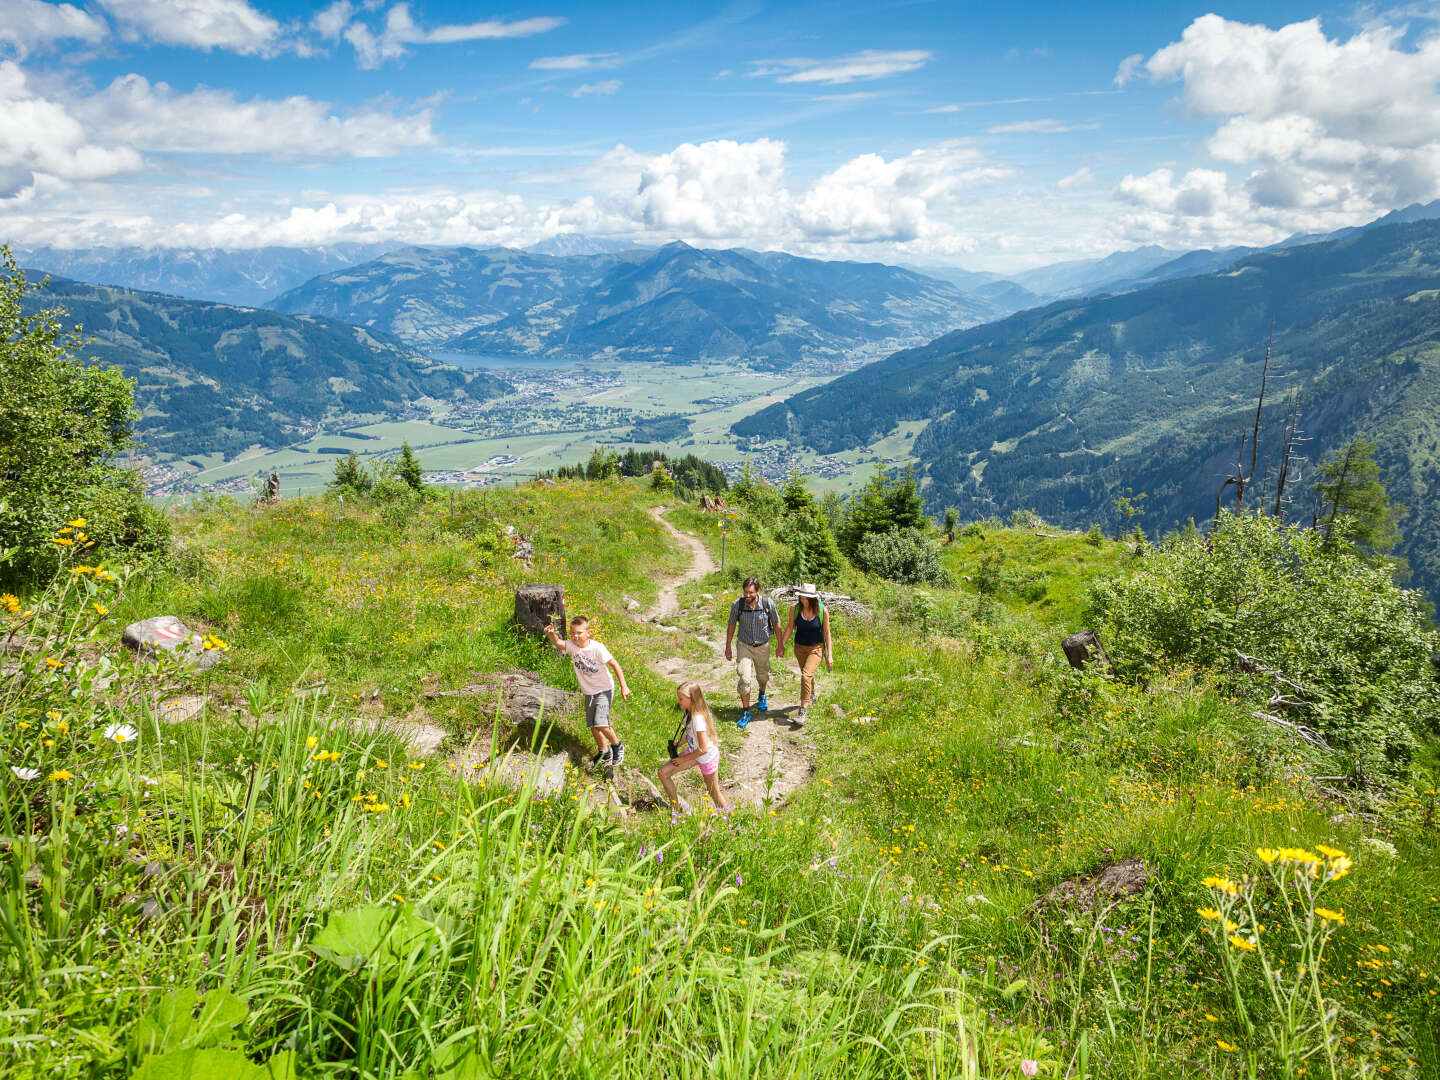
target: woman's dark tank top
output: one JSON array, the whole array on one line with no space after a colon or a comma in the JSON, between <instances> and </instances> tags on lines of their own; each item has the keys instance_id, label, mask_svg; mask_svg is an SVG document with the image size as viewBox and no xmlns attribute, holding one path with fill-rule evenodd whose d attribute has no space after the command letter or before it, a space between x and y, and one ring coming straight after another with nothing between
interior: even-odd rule
<instances>
[{"instance_id":1,"label":"woman's dark tank top","mask_svg":"<svg viewBox=\"0 0 1440 1080\"><path fill-rule=\"evenodd\" d=\"M801 610L797 604L795 616L795 644L806 646L815 646L823 644L823 605L817 604L817 613L815 617L807 619L801 614Z\"/></svg>"}]
</instances>

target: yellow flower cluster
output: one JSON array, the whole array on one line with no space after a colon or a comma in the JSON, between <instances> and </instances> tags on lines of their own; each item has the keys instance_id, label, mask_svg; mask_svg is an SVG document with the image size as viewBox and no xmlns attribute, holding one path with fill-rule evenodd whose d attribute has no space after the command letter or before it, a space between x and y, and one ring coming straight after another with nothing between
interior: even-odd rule
<instances>
[{"instance_id":1,"label":"yellow flower cluster","mask_svg":"<svg viewBox=\"0 0 1440 1080\"><path fill-rule=\"evenodd\" d=\"M1354 864L1343 850L1325 845L1316 845L1318 854L1303 848L1258 848L1255 853L1267 866L1278 863L1291 865L1295 872L1306 874L1313 878L1324 875L1327 880L1337 880L1347 875Z\"/></svg>"},{"instance_id":2,"label":"yellow flower cluster","mask_svg":"<svg viewBox=\"0 0 1440 1080\"><path fill-rule=\"evenodd\" d=\"M230 648L227 643L213 634L207 633L202 640L202 646L203 650L222 650Z\"/></svg>"}]
</instances>

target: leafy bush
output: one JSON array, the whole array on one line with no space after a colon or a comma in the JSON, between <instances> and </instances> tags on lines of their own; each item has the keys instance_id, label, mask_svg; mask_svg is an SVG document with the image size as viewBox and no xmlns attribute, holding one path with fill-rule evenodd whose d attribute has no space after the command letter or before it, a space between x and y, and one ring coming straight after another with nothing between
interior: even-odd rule
<instances>
[{"instance_id":1,"label":"leafy bush","mask_svg":"<svg viewBox=\"0 0 1440 1080\"><path fill-rule=\"evenodd\" d=\"M1015 509L1010 514L1008 523L1011 528L1018 529L1038 529L1046 524L1044 520L1039 514L1027 509Z\"/></svg>"},{"instance_id":2,"label":"leafy bush","mask_svg":"<svg viewBox=\"0 0 1440 1080\"><path fill-rule=\"evenodd\" d=\"M128 447L134 419L134 383L113 367L84 364L75 353L85 345L78 330L61 332L62 310L50 309L26 317L20 312L31 288L7 248L0 248L0 386L4 387L4 404L0 411L0 573L15 585L28 585L48 577L59 564L62 549L86 547L93 559L106 550L133 548L150 555L165 550L171 537L168 520L145 505L139 475L114 463L118 454ZM83 537L56 533L70 522L83 520Z\"/></svg>"},{"instance_id":3,"label":"leafy bush","mask_svg":"<svg viewBox=\"0 0 1440 1080\"><path fill-rule=\"evenodd\" d=\"M1430 659L1440 642L1426 619L1421 595L1395 586L1386 569L1367 565L1350 544L1333 544L1315 531L1287 527L1269 517L1223 513L1209 538L1176 536L1145 557L1146 567L1127 579L1101 582L1090 590L1090 614L1121 671L1140 673L1180 663L1199 668L1237 672L1262 667L1285 678L1290 718L1318 731L1332 746L1346 750L1361 771L1399 773L1412 756L1419 734L1436 730L1440 699ZM1272 689L1272 676L1252 677L1256 692Z\"/></svg>"},{"instance_id":4,"label":"leafy bush","mask_svg":"<svg viewBox=\"0 0 1440 1080\"><path fill-rule=\"evenodd\" d=\"M861 541L856 551L855 562L863 570L889 580L904 584L948 585L951 578L943 565L940 546L917 528L870 534Z\"/></svg>"}]
</instances>

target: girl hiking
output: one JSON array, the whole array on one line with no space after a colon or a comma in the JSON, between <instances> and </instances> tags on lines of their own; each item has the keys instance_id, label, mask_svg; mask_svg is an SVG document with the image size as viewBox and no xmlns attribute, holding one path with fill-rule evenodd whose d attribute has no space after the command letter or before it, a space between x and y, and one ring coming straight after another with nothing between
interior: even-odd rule
<instances>
[{"instance_id":1,"label":"girl hiking","mask_svg":"<svg viewBox=\"0 0 1440 1080\"><path fill-rule=\"evenodd\" d=\"M795 658L800 667L801 677L800 704L794 722L796 727L803 727L806 722L808 706L814 701L816 690L816 673L823 658L827 671L833 671L833 651L829 613L825 608L813 583L804 583L797 591L797 603L792 609L788 623L781 631L778 638L776 656L783 657L786 641L793 636Z\"/></svg>"},{"instance_id":2,"label":"girl hiking","mask_svg":"<svg viewBox=\"0 0 1440 1080\"><path fill-rule=\"evenodd\" d=\"M689 807L680 800L675 785L674 776L692 767L698 767L709 795L717 810L726 810L727 803L718 783L718 769L720 753L711 712L699 682L689 681L677 686L677 704L684 712L683 727L684 749L660 767L658 776L671 804L688 812Z\"/></svg>"}]
</instances>

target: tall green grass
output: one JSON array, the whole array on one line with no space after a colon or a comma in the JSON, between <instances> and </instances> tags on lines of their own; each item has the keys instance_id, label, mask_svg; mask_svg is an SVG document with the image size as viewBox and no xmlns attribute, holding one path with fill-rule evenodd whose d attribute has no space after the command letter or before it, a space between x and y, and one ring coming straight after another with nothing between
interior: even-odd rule
<instances>
[{"instance_id":1,"label":"tall green grass","mask_svg":"<svg viewBox=\"0 0 1440 1080\"><path fill-rule=\"evenodd\" d=\"M244 1075L242 1067L309 1076L1016 1076L1031 1061L1041 1077L1249 1077L1279 1075L1259 965L1241 965L1233 982L1198 909L1213 904L1204 877L1253 871L1256 847L1335 845L1356 863L1324 902L1346 914L1325 950L1319 996L1335 1011L1331 1052L1306 1063L1306 1076L1428 1076L1438 1072L1435 792L1429 779L1374 808L1345 807L1309 779L1323 763L1251 720L1235 690L1204 671L1173 671L1143 687L1069 674L1056 648L1068 619L1033 600L983 601L967 582L931 596L944 621L917 621L912 592L853 578L845 586L873 606L870 621L836 618L837 662L806 734L817 746L816 780L782 811L620 818L597 809L577 775L559 796L460 782L441 760L412 760L402 742L351 724L365 699L396 721L423 707L461 738L502 739L488 703L427 704L421 691L514 664L568 687L568 667L507 627L512 585L539 577L564 583L573 608L592 615L638 691L616 716L637 769L657 765L674 719L672 689L643 663L678 650L699 661L709 651L625 619L623 597L654 598L653 572L684 565L647 516L650 492L623 482L445 497L396 524L373 509L303 499L266 512L201 506L178 523L194 555L184 572L118 586L81 575L18 607L39 611L48 643L0 686L0 741L7 764L41 773L28 781L7 770L0 811L0 1067L19 1075ZM93 684L124 620L169 609L230 644L225 663L201 677L114 662L118 681L96 697ZM683 589L687 628L721 634L731 586L778 555L762 529L730 534L727 572ZM1045 900L1059 883L1131 855L1144 858L1150 882L1142 895L1078 907ZM196 721L166 725L155 716L175 693L206 690L208 711ZM498 534L510 522L537 539L536 570L511 562ZM1125 568L1124 552L1105 546L1093 564L1056 565L1052 582ZM671 517L719 549L714 518L679 509ZM576 720L558 717L550 739L582 739ZM793 676L776 675L771 700L793 702ZM133 725L137 740L104 740L110 724ZM1029 544L1024 534L1000 533L995 545Z\"/></svg>"}]
</instances>

